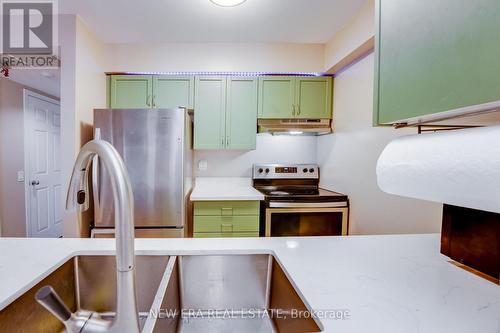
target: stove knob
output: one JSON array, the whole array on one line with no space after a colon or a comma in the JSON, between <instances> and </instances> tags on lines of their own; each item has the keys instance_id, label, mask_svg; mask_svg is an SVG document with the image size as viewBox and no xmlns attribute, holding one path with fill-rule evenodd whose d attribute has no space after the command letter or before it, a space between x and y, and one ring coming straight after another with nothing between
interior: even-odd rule
<instances>
[{"instance_id":1,"label":"stove knob","mask_svg":"<svg viewBox=\"0 0 500 333\"><path fill-rule=\"evenodd\" d=\"M307 167L306 169L305 167L303 170L304 173L307 173L308 171Z\"/></svg>"},{"instance_id":2,"label":"stove knob","mask_svg":"<svg viewBox=\"0 0 500 333\"><path fill-rule=\"evenodd\" d=\"M315 170L312 168L310 168L309 171L310 173L314 173Z\"/></svg>"},{"instance_id":3,"label":"stove knob","mask_svg":"<svg viewBox=\"0 0 500 333\"><path fill-rule=\"evenodd\" d=\"M266 173L269 173L270 171L269 167L268 169L267 167L265 170Z\"/></svg>"},{"instance_id":4,"label":"stove knob","mask_svg":"<svg viewBox=\"0 0 500 333\"><path fill-rule=\"evenodd\" d=\"M263 168L259 168L258 171L260 173L262 173L264 171Z\"/></svg>"}]
</instances>

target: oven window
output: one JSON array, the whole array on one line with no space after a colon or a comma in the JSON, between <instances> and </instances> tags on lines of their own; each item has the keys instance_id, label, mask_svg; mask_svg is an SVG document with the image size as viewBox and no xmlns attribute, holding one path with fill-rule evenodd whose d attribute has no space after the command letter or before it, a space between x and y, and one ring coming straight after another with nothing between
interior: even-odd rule
<instances>
[{"instance_id":1,"label":"oven window","mask_svg":"<svg viewBox=\"0 0 500 333\"><path fill-rule=\"evenodd\" d=\"M290 236L327 236L342 235L342 222L343 212L326 212L300 213L294 212L296 213L271 213L271 237Z\"/></svg>"}]
</instances>

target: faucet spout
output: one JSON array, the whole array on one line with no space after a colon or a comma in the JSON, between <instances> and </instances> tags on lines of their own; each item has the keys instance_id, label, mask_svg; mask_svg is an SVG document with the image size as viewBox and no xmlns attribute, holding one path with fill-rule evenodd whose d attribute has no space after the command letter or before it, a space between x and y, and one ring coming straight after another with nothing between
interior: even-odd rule
<instances>
[{"instance_id":1,"label":"faucet spout","mask_svg":"<svg viewBox=\"0 0 500 333\"><path fill-rule=\"evenodd\" d=\"M109 174L113 193L115 217L117 284L117 303L116 316L112 322L105 325L99 320L93 323L91 317L80 332L95 333L107 332L138 333L140 329L136 296L135 275L134 228L134 204L131 183L123 161L116 149L109 143L103 140L93 140L84 145L77 157L70 181L66 204L67 209L76 208L80 211L85 211L89 206L89 188L88 179L90 166L93 159L96 155ZM50 311L55 312L46 305L55 302L39 302Z\"/></svg>"}]
</instances>

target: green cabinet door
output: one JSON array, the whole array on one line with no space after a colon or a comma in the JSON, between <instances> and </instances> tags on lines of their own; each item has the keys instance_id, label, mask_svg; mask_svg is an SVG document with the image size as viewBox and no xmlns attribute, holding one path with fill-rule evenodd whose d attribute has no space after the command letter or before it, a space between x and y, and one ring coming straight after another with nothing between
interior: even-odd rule
<instances>
[{"instance_id":1,"label":"green cabinet door","mask_svg":"<svg viewBox=\"0 0 500 333\"><path fill-rule=\"evenodd\" d=\"M152 76L140 75L114 75L111 77L110 88L110 108L152 108L153 81Z\"/></svg>"},{"instance_id":2,"label":"green cabinet door","mask_svg":"<svg viewBox=\"0 0 500 333\"><path fill-rule=\"evenodd\" d=\"M194 123L194 148L200 150L206 149L208 150L224 148L226 139L225 134L226 86L226 77L216 77L204 76L195 78Z\"/></svg>"},{"instance_id":3,"label":"green cabinet door","mask_svg":"<svg viewBox=\"0 0 500 333\"><path fill-rule=\"evenodd\" d=\"M250 77L227 77L227 84L226 122L226 149L243 150L251 150L256 149L257 117L257 95L258 79Z\"/></svg>"},{"instance_id":4,"label":"green cabinet door","mask_svg":"<svg viewBox=\"0 0 500 333\"><path fill-rule=\"evenodd\" d=\"M190 76L153 76L153 108L173 108L184 107L193 108L194 82L194 77Z\"/></svg>"},{"instance_id":5,"label":"green cabinet door","mask_svg":"<svg viewBox=\"0 0 500 333\"><path fill-rule=\"evenodd\" d=\"M376 53L374 123L379 124L391 123L457 109L500 100L500 0L408 0L404 1L388 0L377 0Z\"/></svg>"},{"instance_id":6,"label":"green cabinet door","mask_svg":"<svg viewBox=\"0 0 500 333\"><path fill-rule=\"evenodd\" d=\"M295 102L295 118L307 118L311 119L322 118L331 118L332 114L331 112L332 108L332 77L296 77Z\"/></svg>"},{"instance_id":7,"label":"green cabinet door","mask_svg":"<svg viewBox=\"0 0 500 333\"><path fill-rule=\"evenodd\" d=\"M259 118L270 119L293 118L295 113L294 109L295 97L295 81L294 77L282 76L271 76L269 77L259 77L259 83L258 112Z\"/></svg>"}]
</instances>

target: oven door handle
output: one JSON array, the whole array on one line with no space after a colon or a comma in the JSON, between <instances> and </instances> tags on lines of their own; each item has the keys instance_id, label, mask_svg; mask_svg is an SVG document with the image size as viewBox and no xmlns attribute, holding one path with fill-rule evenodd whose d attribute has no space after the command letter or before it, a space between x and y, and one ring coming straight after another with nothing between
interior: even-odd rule
<instances>
[{"instance_id":1,"label":"oven door handle","mask_svg":"<svg viewBox=\"0 0 500 333\"><path fill-rule=\"evenodd\" d=\"M346 201L338 202L288 202L270 201L269 203L269 207L272 208L330 208L347 207L348 205Z\"/></svg>"}]
</instances>

